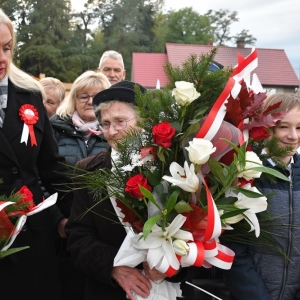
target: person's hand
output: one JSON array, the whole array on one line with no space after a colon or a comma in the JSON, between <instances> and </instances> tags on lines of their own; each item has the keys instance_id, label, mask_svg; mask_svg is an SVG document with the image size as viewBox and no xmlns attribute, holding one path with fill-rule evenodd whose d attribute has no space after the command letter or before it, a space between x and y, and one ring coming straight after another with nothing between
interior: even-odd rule
<instances>
[{"instance_id":1,"label":"person's hand","mask_svg":"<svg viewBox=\"0 0 300 300\"><path fill-rule=\"evenodd\" d=\"M150 290L152 286L150 281L142 274L142 271L135 268L131 268L126 266L119 266L113 268L111 276L123 289L131 300L135 300L135 298L132 292L134 292L144 298L148 297L150 293Z\"/></svg>"},{"instance_id":2,"label":"person's hand","mask_svg":"<svg viewBox=\"0 0 300 300\"><path fill-rule=\"evenodd\" d=\"M143 266L145 274L146 277L156 283L159 283L163 281L167 276L163 273L160 272L154 268L152 269L150 269L148 262L143 262Z\"/></svg>"},{"instance_id":3,"label":"person's hand","mask_svg":"<svg viewBox=\"0 0 300 300\"><path fill-rule=\"evenodd\" d=\"M59 234L61 238L67 239L67 237L64 230L65 226L65 225L68 220L67 218L64 218L60 220L57 225L57 229Z\"/></svg>"}]
</instances>

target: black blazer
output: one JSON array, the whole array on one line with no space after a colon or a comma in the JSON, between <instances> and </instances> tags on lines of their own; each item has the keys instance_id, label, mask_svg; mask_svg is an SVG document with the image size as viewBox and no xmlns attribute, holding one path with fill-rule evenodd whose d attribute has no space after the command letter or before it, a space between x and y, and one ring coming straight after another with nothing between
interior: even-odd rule
<instances>
[{"instance_id":1,"label":"black blazer","mask_svg":"<svg viewBox=\"0 0 300 300\"><path fill-rule=\"evenodd\" d=\"M72 193L61 192L62 188L61 184L68 184L71 180L65 175L69 171L62 163L66 160L58 154L58 148L43 103L41 94L18 88L9 81L8 86L8 103L3 127L0 131L0 178L4 181L0 186L0 195L8 195L26 185L34 195L35 204L41 203L43 194L38 179L39 174L43 184L51 195L58 191L59 197L57 204L62 210L66 209L73 198ZM12 247L29 246L31 248L7 257L0 261L0 281L3 288L0 296L4 299L60 299L60 291L55 256L53 237L54 228L51 223L49 209L28 218L24 228L17 238ZM31 146L30 139L26 143L20 143L24 124L19 115L19 109L24 104L32 104L38 112L39 119L34 126L34 131L38 146Z\"/></svg>"}]
</instances>

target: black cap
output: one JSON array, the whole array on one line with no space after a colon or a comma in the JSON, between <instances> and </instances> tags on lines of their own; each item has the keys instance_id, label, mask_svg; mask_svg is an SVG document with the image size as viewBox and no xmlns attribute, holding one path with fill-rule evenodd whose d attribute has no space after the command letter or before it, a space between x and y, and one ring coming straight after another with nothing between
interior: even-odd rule
<instances>
[{"instance_id":1,"label":"black cap","mask_svg":"<svg viewBox=\"0 0 300 300\"><path fill-rule=\"evenodd\" d=\"M137 83L129 81L121 81L102 91L96 94L93 99L93 106L97 106L102 103L109 101L116 100L123 101L129 103L136 104L135 99L135 93L134 88L136 84L140 89L142 93L146 93L146 89L144 87Z\"/></svg>"}]
</instances>

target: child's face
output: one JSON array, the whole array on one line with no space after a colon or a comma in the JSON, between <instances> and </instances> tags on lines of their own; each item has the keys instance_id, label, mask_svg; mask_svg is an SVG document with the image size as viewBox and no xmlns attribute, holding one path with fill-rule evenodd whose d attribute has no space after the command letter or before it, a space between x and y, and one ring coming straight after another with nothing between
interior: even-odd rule
<instances>
[{"instance_id":1,"label":"child's face","mask_svg":"<svg viewBox=\"0 0 300 300\"><path fill-rule=\"evenodd\" d=\"M280 140L279 146L284 147L289 146L293 146L293 151L288 154L287 156L278 158L284 163L287 164L290 162L291 155L292 157L300 146L300 107L296 107L289 111L281 120L277 122L273 132Z\"/></svg>"}]
</instances>

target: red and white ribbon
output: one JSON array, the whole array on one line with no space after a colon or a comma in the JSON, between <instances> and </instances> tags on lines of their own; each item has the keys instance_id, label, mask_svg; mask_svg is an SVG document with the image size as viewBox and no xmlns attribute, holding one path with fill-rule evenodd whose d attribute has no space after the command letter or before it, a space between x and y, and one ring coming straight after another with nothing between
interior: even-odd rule
<instances>
[{"instance_id":1,"label":"red and white ribbon","mask_svg":"<svg viewBox=\"0 0 300 300\"><path fill-rule=\"evenodd\" d=\"M36 124L39 118L38 113L34 106L30 104L23 104L19 110L19 114L21 118L21 119L24 123L21 139L21 143L23 143L24 142L27 146L27 142L30 135L31 146L37 146L37 144L33 125Z\"/></svg>"},{"instance_id":2,"label":"red and white ribbon","mask_svg":"<svg viewBox=\"0 0 300 300\"><path fill-rule=\"evenodd\" d=\"M209 189L201 172L199 172L198 176L204 185L206 190L207 197L208 211L207 225L203 239L203 247L198 244L190 244L190 252L187 257L182 258L181 262L184 266L193 265L197 265L199 261L203 261L202 266L207 267L213 265L223 269L230 269L232 263L234 258L234 252L230 249L220 244L218 238L221 234L222 229L218 211ZM257 66L257 51L253 48L251 54L245 58L238 54L238 65L234 68L233 72L220 96L218 98L196 136L196 138L203 138L208 140L212 140L218 131L226 114L226 108L225 104L230 96L236 99L241 87L239 83L243 78L250 85L250 74Z\"/></svg>"},{"instance_id":3,"label":"red and white ribbon","mask_svg":"<svg viewBox=\"0 0 300 300\"><path fill-rule=\"evenodd\" d=\"M14 232L12 232L9 242L6 246L1 249L0 248L0 252L2 252L6 250L11 246L23 227L26 222L27 218L28 217L37 213L55 204L57 199L58 194L56 192L38 205L34 207L27 213L18 218L18 219L15 226ZM9 205L15 204L15 202L6 202L1 204L0 209L1 210L5 207Z\"/></svg>"},{"instance_id":4,"label":"red and white ribbon","mask_svg":"<svg viewBox=\"0 0 300 300\"><path fill-rule=\"evenodd\" d=\"M226 109L225 104L230 95L235 99L239 92L241 87L239 83L240 81L250 75L253 70L257 67L258 62L257 55L257 51L253 47L251 54L244 59L239 53L238 60L238 65L234 68L232 76L229 79L224 89L216 101L196 136L196 138L203 138L211 141L218 131L221 125L226 113Z\"/></svg>"},{"instance_id":5,"label":"red and white ribbon","mask_svg":"<svg viewBox=\"0 0 300 300\"><path fill-rule=\"evenodd\" d=\"M246 81L247 86L250 86L250 75L253 70L258 66L258 54L256 49L252 47L252 50L250 54L245 58L238 53L238 63L236 67L234 68L232 76L235 81L239 82L242 80Z\"/></svg>"}]
</instances>

